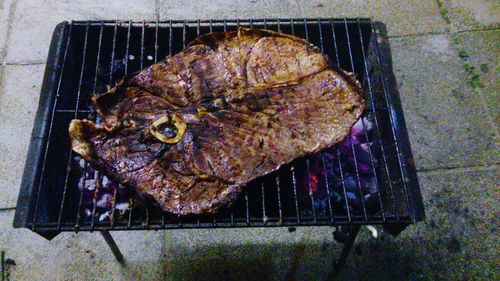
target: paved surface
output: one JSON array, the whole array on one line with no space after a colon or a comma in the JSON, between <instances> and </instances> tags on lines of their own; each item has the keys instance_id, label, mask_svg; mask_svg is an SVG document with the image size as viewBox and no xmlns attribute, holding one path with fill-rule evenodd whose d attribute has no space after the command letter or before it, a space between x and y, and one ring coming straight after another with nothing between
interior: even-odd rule
<instances>
[{"instance_id":1,"label":"paved surface","mask_svg":"<svg viewBox=\"0 0 500 281\"><path fill-rule=\"evenodd\" d=\"M115 237L127 260L127 266L123 267L115 263L103 240L97 233L62 234L49 242L25 229L13 230L11 225L29 138L37 105L45 61L52 30L61 20L82 19L172 19L274 17L372 17L387 24L392 48L394 64L427 212L426 221L410 227L396 239L384 234L378 242L368 238L368 231L363 228L356 248L342 275L347 280L498 280L499 238L499 146L498 142L499 102L500 5L498 1L473 0L345 1L279 1L263 0L241 1L218 0L206 1L153 0L143 1L80 1L0 0L0 212L0 249L16 264L5 267L8 280L323 280L331 269L330 263L339 247L331 239L331 228L299 229L291 234L285 229L218 230L208 231L174 231L115 233Z\"/></svg>"}]
</instances>

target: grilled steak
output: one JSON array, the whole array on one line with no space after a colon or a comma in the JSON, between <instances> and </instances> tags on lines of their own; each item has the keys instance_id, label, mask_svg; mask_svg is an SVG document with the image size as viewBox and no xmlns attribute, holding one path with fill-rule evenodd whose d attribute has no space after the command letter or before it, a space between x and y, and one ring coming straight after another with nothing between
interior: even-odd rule
<instances>
[{"instance_id":1,"label":"grilled steak","mask_svg":"<svg viewBox=\"0 0 500 281\"><path fill-rule=\"evenodd\" d=\"M139 193L149 195L167 212L184 215L216 212L221 206L233 203L244 185L250 181L273 171L299 157L319 151L341 141L349 132L352 125L360 116L364 108L358 82L345 72L329 68L327 58L314 46L302 39L284 34L259 29L240 29L236 32L212 33L199 37L181 52L143 70L134 76L123 80L117 87L92 98L94 107L102 119L102 125L86 120L72 120L69 130L73 150L96 167L120 182L134 187Z\"/></svg>"}]
</instances>

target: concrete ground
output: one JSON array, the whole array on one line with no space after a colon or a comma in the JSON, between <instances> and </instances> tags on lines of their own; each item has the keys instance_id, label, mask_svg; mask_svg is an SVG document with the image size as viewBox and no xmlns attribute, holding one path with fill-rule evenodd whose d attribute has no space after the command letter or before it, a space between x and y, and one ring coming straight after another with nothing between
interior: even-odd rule
<instances>
[{"instance_id":1,"label":"concrete ground","mask_svg":"<svg viewBox=\"0 0 500 281\"><path fill-rule=\"evenodd\" d=\"M124 268L115 262L103 239L96 233L64 233L49 242L25 229L13 229L11 225L40 88L52 30L59 21L76 19L171 19L277 17L371 17L387 23L394 64L427 213L426 221L413 225L396 238L384 234L377 242L368 237L368 231L364 229L342 275L345 280L498 280L500 276L499 263L499 145L498 141L500 53L500 2L493 0L409 0L405 1L375 0L338 1L316 0L299 1L239 0L184 1L179 0L111 1L0 0L0 121L0 227L0 249L8 260L3 273L6 280L323 280L331 269L331 262L338 247L332 240L331 227L300 229L292 233L284 229L157 231L145 232L122 232L113 234L128 263Z\"/></svg>"}]
</instances>

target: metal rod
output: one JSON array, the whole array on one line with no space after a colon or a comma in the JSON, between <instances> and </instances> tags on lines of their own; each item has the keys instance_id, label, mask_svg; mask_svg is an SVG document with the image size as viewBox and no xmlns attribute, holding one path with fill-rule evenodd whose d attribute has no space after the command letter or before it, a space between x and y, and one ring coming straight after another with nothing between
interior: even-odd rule
<instances>
[{"instance_id":1,"label":"metal rod","mask_svg":"<svg viewBox=\"0 0 500 281\"><path fill-rule=\"evenodd\" d=\"M336 150L338 164L340 172L343 191L344 195L344 199L346 204L346 210L349 222L351 222L352 221L352 217L350 212L350 208L347 196L347 192L345 184L345 179L344 175L341 161L340 156L340 150L337 145ZM334 25L332 20L330 20L330 22L332 30L332 35L334 50L336 61L337 66L340 66L338 51L337 41L336 38Z\"/></svg>"},{"instance_id":2,"label":"metal rod","mask_svg":"<svg viewBox=\"0 0 500 281\"><path fill-rule=\"evenodd\" d=\"M355 169L356 173L356 177L358 185L358 189L360 194L360 196L365 222L369 221L368 220L367 212L364 197L364 193L361 184L359 169L358 165L357 160L356 152L354 148L354 143L352 138L352 134L349 135L351 150L352 150ZM348 29L347 23L345 20L345 28L348 46L348 47L351 69L352 72L355 73L355 69L353 60L350 36Z\"/></svg>"},{"instance_id":3,"label":"metal rod","mask_svg":"<svg viewBox=\"0 0 500 281\"><path fill-rule=\"evenodd\" d=\"M178 25L182 25L185 21L189 25L196 25L198 21L203 25L208 24L212 22L213 25L222 24L225 19L212 19L210 20L172 20L172 23L177 26ZM311 23L318 23L318 21L327 21L331 20L335 22L344 22L344 20L327 18L322 18L320 19L307 19ZM252 20L256 22L271 21L266 18L256 18ZM345 19L348 23L356 23L358 18L349 18ZM135 20L137 21L132 21L133 26L140 26L144 21L139 21ZM104 20L105 25L108 26L113 24L115 20ZM237 19L226 19L227 23L234 24L239 20ZM359 18L359 19L360 21L369 23L370 18ZM167 25L171 21L158 21L160 25ZM85 21L79 20L75 20L74 23L77 24L83 24L87 22ZM300 21L305 18L291 18L296 21ZM156 22L151 20L145 22L148 24L153 24ZM238 21L245 23L250 21L248 20L242 19ZM99 23L91 22L91 26L95 25L99 25Z\"/></svg>"},{"instance_id":4,"label":"metal rod","mask_svg":"<svg viewBox=\"0 0 500 281\"><path fill-rule=\"evenodd\" d=\"M186 45L186 21L184 21L182 32L182 43L184 49Z\"/></svg>"},{"instance_id":5,"label":"metal rod","mask_svg":"<svg viewBox=\"0 0 500 281\"><path fill-rule=\"evenodd\" d=\"M65 109L58 109L54 112L59 113L74 113L78 114L83 113L87 113L87 114L91 112L90 110L81 110Z\"/></svg>"},{"instance_id":6,"label":"metal rod","mask_svg":"<svg viewBox=\"0 0 500 281\"><path fill-rule=\"evenodd\" d=\"M280 181L279 176L276 176L275 181L276 181L277 193L278 202L279 214L279 219L278 224L282 223L283 222L282 207L280 191Z\"/></svg>"},{"instance_id":7,"label":"metal rod","mask_svg":"<svg viewBox=\"0 0 500 281\"><path fill-rule=\"evenodd\" d=\"M300 216L298 200L297 191L297 183L295 175L295 170L293 164L290 169L290 170L292 174L292 182L294 194L295 204L296 215L297 223L300 223Z\"/></svg>"},{"instance_id":8,"label":"metal rod","mask_svg":"<svg viewBox=\"0 0 500 281\"><path fill-rule=\"evenodd\" d=\"M249 207L249 203L248 192L246 188L245 189L245 194L244 199L245 197L246 214L246 221L247 225L250 225L250 220Z\"/></svg>"},{"instance_id":9,"label":"metal rod","mask_svg":"<svg viewBox=\"0 0 500 281\"><path fill-rule=\"evenodd\" d=\"M112 49L110 63L109 84L110 85L112 84L113 78L114 66L115 54L116 40L118 24L118 21L115 21L113 36L112 43ZM118 187L118 184L113 193L112 205L111 212L109 220L110 224L110 228L112 229L114 225L116 209L116 204L119 185Z\"/></svg>"},{"instance_id":10,"label":"metal rod","mask_svg":"<svg viewBox=\"0 0 500 281\"><path fill-rule=\"evenodd\" d=\"M155 25L155 38L154 55L154 63L156 63L158 58L158 47L159 49L158 40L159 25L158 20L156 20Z\"/></svg>"},{"instance_id":11,"label":"metal rod","mask_svg":"<svg viewBox=\"0 0 500 281\"><path fill-rule=\"evenodd\" d=\"M143 23L141 33L141 41L140 62L140 68L141 70L144 66L144 55L146 47L145 48L146 28L146 24L144 20L143 19ZM149 217L150 211L150 206L148 203L145 207L144 211L145 219L143 216L142 225L145 229L149 227L150 215ZM155 58L156 56L156 48L155 50Z\"/></svg>"},{"instance_id":12,"label":"metal rod","mask_svg":"<svg viewBox=\"0 0 500 281\"><path fill-rule=\"evenodd\" d=\"M125 62L125 67L124 72L125 70L125 75L129 74L128 73L128 69L129 53L130 39L131 33L132 22L130 20L129 23L127 33L126 47Z\"/></svg>"},{"instance_id":13,"label":"metal rod","mask_svg":"<svg viewBox=\"0 0 500 281\"><path fill-rule=\"evenodd\" d=\"M145 31L145 21L143 21L143 23L141 31L141 38L140 55L140 69L144 68L143 67L144 55L144 51Z\"/></svg>"},{"instance_id":14,"label":"metal rod","mask_svg":"<svg viewBox=\"0 0 500 281\"><path fill-rule=\"evenodd\" d=\"M118 25L118 21L115 21L114 32L113 30L112 48L111 59L110 63L110 67L109 84L111 85L113 81L114 64L115 56L116 41Z\"/></svg>"},{"instance_id":15,"label":"metal rod","mask_svg":"<svg viewBox=\"0 0 500 281\"><path fill-rule=\"evenodd\" d=\"M340 172L342 185L344 196L344 198L346 206L346 210L349 222L353 221L352 220L352 217L350 212L350 208L347 196L347 192L346 188L344 175L341 161L340 156L340 150L338 147L336 148L338 164Z\"/></svg>"},{"instance_id":16,"label":"metal rod","mask_svg":"<svg viewBox=\"0 0 500 281\"><path fill-rule=\"evenodd\" d=\"M321 52L324 53L323 35L322 29L321 22L318 23L318 28L320 40L320 44Z\"/></svg>"},{"instance_id":17,"label":"metal rod","mask_svg":"<svg viewBox=\"0 0 500 281\"><path fill-rule=\"evenodd\" d=\"M173 34L172 25L172 21L169 21L169 40L168 42L169 56L173 55L172 54L172 42Z\"/></svg>"},{"instance_id":18,"label":"metal rod","mask_svg":"<svg viewBox=\"0 0 500 281\"><path fill-rule=\"evenodd\" d=\"M348 237L342 250L338 259L334 261L333 266L334 273L333 271L328 279L329 280L334 280L334 278L339 272L345 264L348 256L354 244L356 238L359 232L361 226L359 225L353 225L350 229Z\"/></svg>"},{"instance_id":19,"label":"metal rod","mask_svg":"<svg viewBox=\"0 0 500 281\"><path fill-rule=\"evenodd\" d=\"M266 211L265 202L265 188L264 183L265 182L261 181L261 188L262 200L262 204L263 218L262 218L264 225L267 221Z\"/></svg>"},{"instance_id":20,"label":"metal rod","mask_svg":"<svg viewBox=\"0 0 500 281\"><path fill-rule=\"evenodd\" d=\"M340 64L339 60L338 49L336 37L334 25L333 20L330 20L331 27L332 31L332 38L335 54L336 64L338 65Z\"/></svg>"},{"instance_id":21,"label":"metal rod","mask_svg":"<svg viewBox=\"0 0 500 281\"><path fill-rule=\"evenodd\" d=\"M333 217L333 210L331 202L331 199L330 190L328 178L326 166L326 162L325 158L324 153L321 153L322 157L323 170L325 182L326 190L327 190L328 202L330 216L330 220L332 223L334 222Z\"/></svg>"},{"instance_id":22,"label":"metal rod","mask_svg":"<svg viewBox=\"0 0 500 281\"><path fill-rule=\"evenodd\" d=\"M252 227L300 226L331 226L331 222L327 219L323 220L319 220L315 223L311 221L301 221L301 223L294 222L295 216L284 216L283 220L287 222L286 224L279 224L281 225L266 223L268 224L263 224L261 220L255 221L251 225L247 223L245 218L235 218L235 227L230 222L224 223L218 223L218 228L226 228L237 227L241 228ZM370 218L370 224L374 225L378 225L382 224L387 225L394 225L401 226L401 224L409 224L413 222L413 220L409 218L403 218L399 219L387 217L387 221L383 221L382 217L378 216L374 216ZM336 216L335 221L336 225L365 225L364 221L349 221L343 216ZM144 230L141 225L134 224L129 228L125 223L115 224L113 231L114 230ZM209 228L213 228L212 223L203 223L199 226L195 223L183 223L183 228ZM37 231L43 232L46 231L54 231L54 227L56 227L58 223L47 223L37 227ZM74 224L70 222L66 223L62 223L60 231L74 231ZM97 224L94 230L101 231L109 231L110 229L108 225ZM164 229L179 229L179 226L175 223L167 223ZM82 225L79 231L90 231L90 225Z\"/></svg>"},{"instance_id":23,"label":"metal rod","mask_svg":"<svg viewBox=\"0 0 500 281\"><path fill-rule=\"evenodd\" d=\"M114 240L109 232L110 231L100 231L100 232L107 244L110 248L113 254L118 262L123 265L125 264L125 261L123 256Z\"/></svg>"},{"instance_id":24,"label":"metal rod","mask_svg":"<svg viewBox=\"0 0 500 281\"><path fill-rule=\"evenodd\" d=\"M97 177L95 180L95 186L93 194L93 198L92 203L93 205L91 217L91 231L93 231L95 226L95 218L97 207L97 198L99 191L102 186L102 173L101 173L98 171L96 171Z\"/></svg>"},{"instance_id":25,"label":"metal rod","mask_svg":"<svg viewBox=\"0 0 500 281\"><path fill-rule=\"evenodd\" d=\"M306 18L304 18L304 27L306 40L309 41L309 36L308 27L308 23Z\"/></svg>"}]
</instances>

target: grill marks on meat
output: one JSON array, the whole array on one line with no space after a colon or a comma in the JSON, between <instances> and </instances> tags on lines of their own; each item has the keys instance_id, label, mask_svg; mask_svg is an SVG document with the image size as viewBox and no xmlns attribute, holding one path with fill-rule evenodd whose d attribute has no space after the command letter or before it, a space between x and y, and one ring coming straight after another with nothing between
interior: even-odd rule
<instances>
[{"instance_id":1,"label":"grill marks on meat","mask_svg":"<svg viewBox=\"0 0 500 281\"><path fill-rule=\"evenodd\" d=\"M107 92L93 98L93 104L104 121L101 126L87 120L72 120L69 129L73 150L120 182L133 186L141 193L151 196L166 211L182 215L214 212L222 206L234 202L242 188L248 182L271 172L299 157L321 150L343 140L364 109L359 84L343 71L328 68L328 62L318 49L303 39L275 32L253 29L241 29L237 32L213 33L199 37L180 53L145 69ZM187 128L178 142L170 144L159 141L150 131L151 124L165 115L176 120L181 120Z\"/></svg>"}]
</instances>

